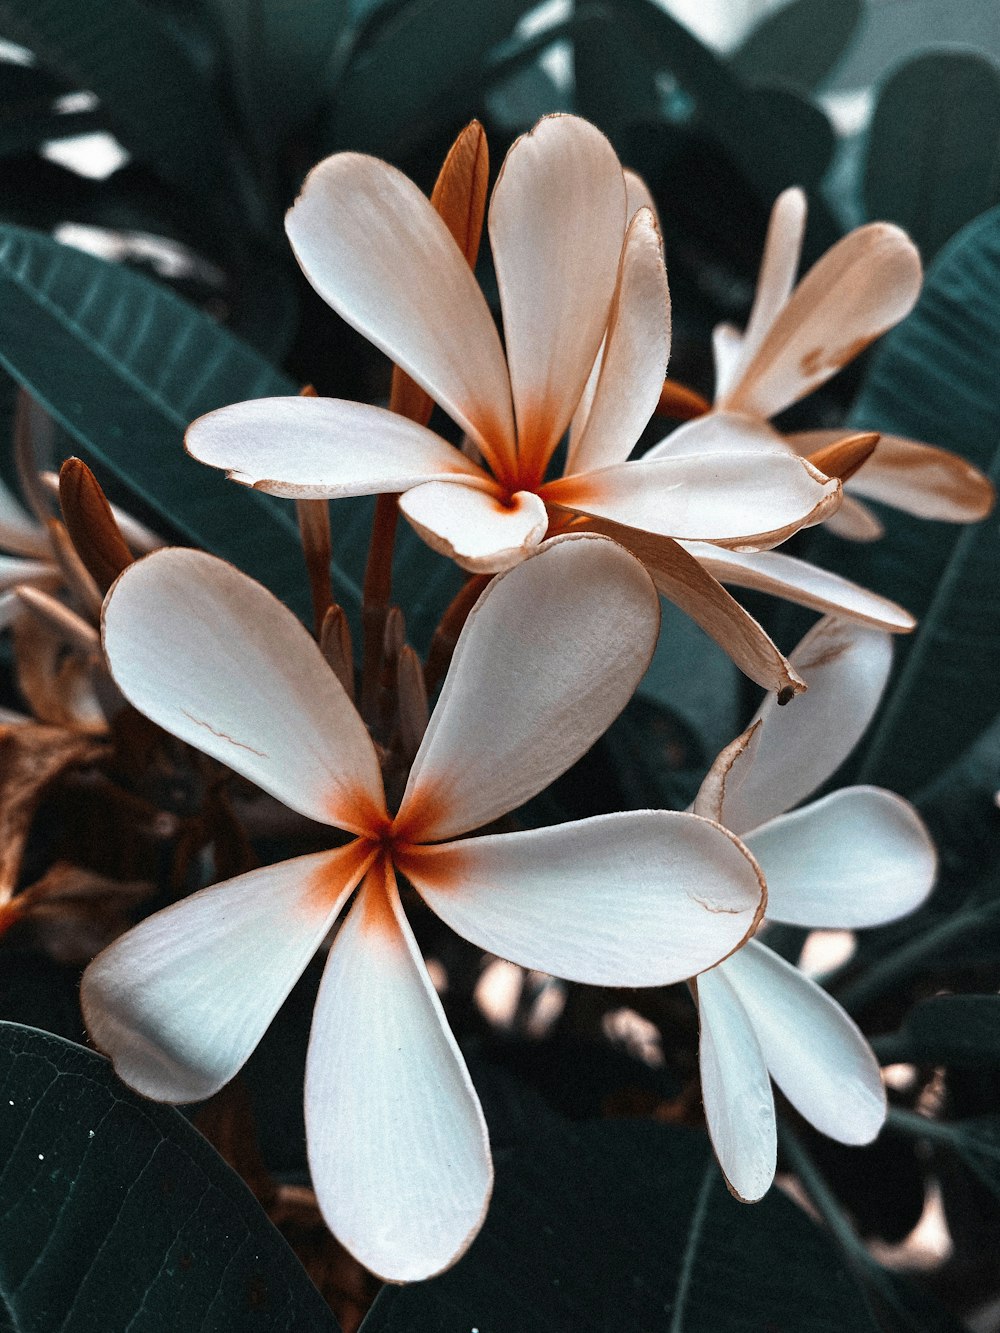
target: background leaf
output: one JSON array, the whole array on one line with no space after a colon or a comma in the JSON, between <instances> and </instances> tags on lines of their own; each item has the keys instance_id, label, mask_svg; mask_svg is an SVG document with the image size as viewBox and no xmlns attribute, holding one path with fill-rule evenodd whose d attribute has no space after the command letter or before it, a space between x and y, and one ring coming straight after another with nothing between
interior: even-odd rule
<instances>
[{"instance_id":1,"label":"background leaf","mask_svg":"<svg viewBox=\"0 0 1000 1333\"><path fill-rule=\"evenodd\" d=\"M467 119L478 103L480 66L490 49L510 34L518 19L533 6L532 0L496 0L488 5L470 5L463 0L413 0L394 7L382 20L377 12L371 30L359 41L359 49L339 87L335 120L335 143L330 147L358 149L395 158L427 130L427 121L435 112L449 125Z\"/></svg>"},{"instance_id":2,"label":"background leaf","mask_svg":"<svg viewBox=\"0 0 1000 1333\"><path fill-rule=\"evenodd\" d=\"M72 0L0 0L0 33L28 47L40 61L71 84L97 94L124 145L155 172L188 195L195 196L217 216L227 216L226 193L233 188L232 147L224 121L203 74L176 35L155 10L134 0L101 0L100 4L81 6Z\"/></svg>"},{"instance_id":3,"label":"background leaf","mask_svg":"<svg viewBox=\"0 0 1000 1333\"><path fill-rule=\"evenodd\" d=\"M1000 995L948 995L930 997L921 1001L910 1010L899 1032L883 1040L878 1049L880 1059L898 1062L952 1066L1000 1067Z\"/></svg>"},{"instance_id":4,"label":"background leaf","mask_svg":"<svg viewBox=\"0 0 1000 1333\"><path fill-rule=\"evenodd\" d=\"M869 736L856 780L879 782L905 794L916 792L971 744L1000 711L1000 619L997 614L996 570L1000 561L1000 522L996 511L982 523L966 526L931 522L880 508L887 535L871 545L847 544L827 534L817 534L808 549L810 556L907 607L920 621L916 634L896 643L896 672L880 714ZM1000 476L1000 398L997 393L997 347L1000 342L1000 209L993 209L961 231L931 268L915 311L883 340L874 356L865 385L849 419L857 428L883 430L950 448L997 480Z\"/></svg>"},{"instance_id":5,"label":"background leaf","mask_svg":"<svg viewBox=\"0 0 1000 1333\"><path fill-rule=\"evenodd\" d=\"M0 1259L0 1309L14 1333L99 1333L128 1328L134 1333L187 1332L337 1333L337 1322L247 1188L175 1109L150 1103L126 1090L100 1056L46 1033L0 1023L0 1210L4 1220Z\"/></svg>"},{"instance_id":6,"label":"background leaf","mask_svg":"<svg viewBox=\"0 0 1000 1333\"><path fill-rule=\"evenodd\" d=\"M348 39L348 0L208 0L208 7L216 21L225 46L231 82L247 133L258 150L262 164L282 143L288 132L308 117L330 95L330 67L339 43Z\"/></svg>"},{"instance_id":7,"label":"background leaf","mask_svg":"<svg viewBox=\"0 0 1000 1333\"><path fill-rule=\"evenodd\" d=\"M216 406L259 396L296 393L297 386L235 337L165 289L136 274L18 228L0 226L0 362L67 430L103 480L111 477L183 540L222 556L262 582L301 614L309 603L293 504L229 482L221 472L201 465L183 453L182 434L191 420ZM401 525L399 596L418 641L427 633L456 579L450 564L433 555L406 525ZM349 611L357 611L370 527L369 501L339 501L333 509L335 595Z\"/></svg>"},{"instance_id":8,"label":"background leaf","mask_svg":"<svg viewBox=\"0 0 1000 1333\"><path fill-rule=\"evenodd\" d=\"M941 50L924 53L895 71L880 90L870 126L864 173L865 206L868 218L893 220L912 234L926 262L965 224L1000 201L1000 65L974 51Z\"/></svg>"},{"instance_id":9,"label":"background leaf","mask_svg":"<svg viewBox=\"0 0 1000 1333\"><path fill-rule=\"evenodd\" d=\"M449 1273L417 1286L383 1289L364 1324L363 1333L430 1333L477 1328L483 1333L607 1333L611 1329L711 1333L734 1327L792 1329L797 1333L874 1333L877 1327L831 1243L794 1204L775 1190L751 1210L731 1199L702 1133L637 1121L561 1123L552 1118L522 1146L497 1154L497 1185L485 1227L464 1259Z\"/></svg>"},{"instance_id":10,"label":"background leaf","mask_svg":"<svg viewBox=\"0 0 1000 1333\"><path fill-rule=\"evenodd\" d=\"M816 87L830 74L852 42L862 15L862 0L793 0L767 15L757 23L730 57L730 63L737 73L751 82L786 81L807 89Z\"/></svg>"}]
</instances>

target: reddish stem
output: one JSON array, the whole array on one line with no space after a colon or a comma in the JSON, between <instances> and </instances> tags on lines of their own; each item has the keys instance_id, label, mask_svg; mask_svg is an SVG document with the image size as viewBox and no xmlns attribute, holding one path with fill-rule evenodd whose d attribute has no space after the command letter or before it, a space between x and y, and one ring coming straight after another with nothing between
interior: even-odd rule
<instances>
[{"instance_id":1,"label":"reddish stem","mask_svg":"<svg viewBox=\"0 0 1000 1333\"><path fill-rule=\"evenodd\" d=\"M425 668L425 681L428 694L432 693L446 673L461 631L474 605L493 576L487 575L472 575L447 608L435 632L429 651Z\"/></svg>"},{"instance_id":2,"label":"reddish stem","mask_svg":"<svg viewBox=\"0 0 1000 1333\"><path fill-rule=\"evenodd\" d=\"M394 494L382 494L376 500L371 541L363 586L362 617L363 641L361 687L361 710L363 718L370 719L377 700L379 682L381 677L385 623L391 594L393 552L398 518L398 497Z\"/></svg>"}]
</instances>

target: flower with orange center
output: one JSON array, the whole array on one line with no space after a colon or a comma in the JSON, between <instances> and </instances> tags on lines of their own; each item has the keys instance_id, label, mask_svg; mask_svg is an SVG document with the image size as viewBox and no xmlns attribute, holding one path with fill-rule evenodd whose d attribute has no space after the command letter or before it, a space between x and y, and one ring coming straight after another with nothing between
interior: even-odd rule
<instances>
[{"instance_id":1,"label":"flower with orange center","mask_svg":"<svg viewBox=\"0 0 1000 1333\"><path fill-rule=\"evenodd\" d=\"M808 207L803 191L795 187L780 194L773 207L753 308L743 336L726 325L716 330L716 410L760 420L772 417L822 384L910 311L920 291L921 267L915 246L897 226L876 222L855 229L835 244L795 286ZM867 497L925 518L958 523L975 522L989 514L995 493L988 479L965 459L944 449L882 432L874 455L846 480L844 505L829 521L831 528L844 536L864 540L879 536L882 526L858 497ZM813 430L784 437L799 453L809 455L827 447L842 431Z\"/></svg>"},{"instance_id":2,"label":"flower with orange center","mask_svg":"<svg viewBox=\"0 0 1000 1333\"><path fill-rule=\"evenodd\" d=\"M762 912L763 882L743 844L713 821L657 810L612 814L550 828L465 838L531 798L586 751L623 707L648 663L658 630L659 601L639 562L604 537L566 535L492 582L470 614L396 813L389 811L374 745L339 681L302 625L261 586L208 554L174 550L152 555L127 569L109 594L104 617L104 644L114 678L129 701L163 728L227 764L300 813L352 835L346 845L251 872L203 891L149 918L99 955L83 976L82 1003L89 1032L127 1084L152 1098L183 1103L209 1097L235 1075L357 890L332 943L319 991L307 1058L305 1104L310 1166L320 1207L333 1232L368 1268L391 1280L414 1280L446 1268L464 1251L482 1223L493 1183L489 1147L479 1102L404 914L396 881L400 873L443 921L474 944L524 966L595 985L642 986L672 982L712 965L746 940Z\"/></svg>"},{"instance_id":3,"label":"flower with orange center","mask_svg":"<svg viewBox=\"0 0 1000 1333\"><path fill-rule=\"evenodd\" d=\"M630 218L626 177L611 146L597 129L574 116L547 116L508 152L491 198L489 228L502 309L504 345L466 257L433 205L414 184L387 163L354 153L334 154L311 172L285 224L298 261L317 292L345 319L391 357L464 430L478 457L473 459L424 426L374 407L332 399L262 399L222 408L194 422L186 439L191 454L244 484L296 498L401 493L401 511L428 543L474 573L506 569L577 516L614 523L663 542L675 537L756 549L773 545L837 508L841 487L778 442L672 450L669 457L627 461L659 398L669 352L669 299L659 234L651 210L640 206ZM563 476L549 476L554 452L572 425Z\"/></svg>"}]
</instances>

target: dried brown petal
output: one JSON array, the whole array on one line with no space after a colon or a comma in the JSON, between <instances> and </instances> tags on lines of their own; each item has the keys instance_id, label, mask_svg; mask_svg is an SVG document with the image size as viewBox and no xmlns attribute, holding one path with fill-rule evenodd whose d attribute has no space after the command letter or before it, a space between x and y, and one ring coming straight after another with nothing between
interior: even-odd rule
<instances>
[{"instance_id":1,"label":"dried brown petal","mask_svg":"<svg viewBox=\"0 0 1000 1333\"><path fill-rule=\"evenodd\" d=\"M825 475L846 481L866 463L875 451L880 437L876 431L850 435L823 446L808 455L809 461Z\"/></svg>"},{"instance_id":2,"label":"dried brown petal","mask_svg":"<svg viewBox=\"0 0 1000 1333\"><path fill-rule=\"evenodd\" d=\"M0 726L0 903L8 902L16 887L23 853L34 814L48 787L69 770L98 762L108 756L108 748L91 737L57 727L28 723Z\"/></svg>"},{"instance_id":3,"label":"dried brown petal","mask_svg":"<svg viewBox=\"0 0 1000 1333\"><path fill-rule=\"evenodd\" d=\"M656 415L678 420L690 420L705 414L711 410L711 403L702 395L695 390L668 377L664 381L659 400L655 410Z\"/></svg>"},{"instance_id":4,"label":"dried brown petal","mask_svg":"<svg viewBox=\"0 0 1000 1333\"><path fill-rule=\"evenodd\" d=\"M39 722L98 735L106 731L107 722L95 696L93 675L100 662L99 653L96 649L87 654L71 650L63 637L33 615L23 614L14 622L14 645L18 687Z\"/></svg>"},{"instance_id":5,"label":"dried brown petal","mask_svg":"<svg viewBox=\"0 0 1000 1333\"><path fill-rule=\"evenodd\" d=\"M101 592L106 592L121 572L134 560L119 527L107 498L93 473L82 460L74 457L64 461L59 474L59 499L67 531L75 551Z\"/></svg>"},{"instance_id":6,"label":"dried brown petal","mask_svg":"<svg viewBox=\"0 0 1000 1333\"><path fill-rule=\"evenodd\" d=\"M42 878L14 897L8 905L18 921L30 926L39 946L58 962L80 964L86 963L133 924L135 907L155 892L155 886L147 881L121 881L64 861L54 864Z\"/></svg>"}]
</instances>

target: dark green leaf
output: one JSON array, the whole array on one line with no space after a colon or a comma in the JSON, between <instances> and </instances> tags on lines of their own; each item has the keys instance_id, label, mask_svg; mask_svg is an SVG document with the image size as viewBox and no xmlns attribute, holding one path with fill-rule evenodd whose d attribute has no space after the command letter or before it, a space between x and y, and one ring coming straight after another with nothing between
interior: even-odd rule
<instances>
[{"instance_id":1,"label":"dark green leaf","mask_svg":"<svg viewBox=\"0 0 1000 1333\"><path fill-rule=\"evenodd\" d=\"M137 0L106 0L82 7L74 0L0 0L0 22L4 35L30 48L41 62L75 86L96 93L124 145L170 184L198 198L220 217L226 214L226 191L234 189L225 125L204 77L184 47L155 11Z\"/></svg>"},{"instance_id":2,"label":"dark green leaf","mask_svg":"<svg viewBox=\"0 0 1000 1333\"><path fill-rule=\"evenodd\" d=\"M862 9L862 0L792 0L764 18L755 26L730 58L732 66L740 75L751 81L787 81L807 89L818 86L838 63L850 43L860 20Z\"/></svg>"},{"instance_id":3,"label":"dark green leaf","mask_svg":"<svg viewBox=\"0 0 1000 1333\"><path fill-rule=\"evenodd\" d=\"M954 1122L931 1120L911 1112L890 1111L890 1120L900 1128L916 1137L924 1137L935 1144L951 1149L992 1193L1000 1198L1000 1116L978 1116Z\"/></svg>"},{"instance_id":4,"label":"dark green leaf","mask_svg":"<svg viewBox=\"0 0 1000 1333\"><path fill-rule=\"evenodd\" d=\"M809 555L906 606L921 621L915 634L896 643L897 673L866 749L860 771L863 781L876 781L908 794L918 790L963 752L1000 711L1000 677L996 669L1000 645L996 574L1000 558L1000 527L995 516L969 527L925 521L894 511L883 512L887 536L873 544L846 544L824 534L815 537ZM1000 339L1000 209L994 209L962 230L931 268L915 312L882 341L850 420L859 428L884 430L950 448L997 479L1000 475L1000 398L997 393L997 346Z\"/></svg>"},{"instance_id":5,"label":"dark green leaf","mask_svg":"<svg viewBox=\"0 0 1000 1333\"><path fill-rule=\"evenodd\" d=\"M50 1034L5 1023L0 1028L0 1214L5 1218L0 1243L0 1308L16 1333L102 1333L129 1328L134 1333L251 1333L336 1333L336 1320L246 1187L176 1110L147 1102L124 1088L101 1057Z\"/></svg>"},{"instance_id":6,"label":"dark green leaf","mask_svg":"<svg viewBox=\"0 0 1000 1333\"><path fill-rule=\"evenodd\" d=\"M102 112L95 110L82 111L78 113L66 114L54 110L25 112L14 118L4 116L0 128L0 155L7 156L34 151L47 142L107 129L106 119Z\"/></svg>"},{"instance_id":7,"label":"dark green leaf","mask_svg":"<svg viewBox=\"0 0 1000 1333\"><path fill-rule=\"evenodd\" d=\"M747 86L725 61L697 40L684 26L651 0L614 0L617 20L655 69L671 74L685 94L694 99L699 123L710 132L754 185L762 202L768 204L786 186L817 179L814 140L801 137L799 117L787 122L779 100L772 106L765 100L748 98ZM812 232L818 242L828 246L840 232L821 199L814 200L811 209Z\"/></svg>"},{"instance_id":8,"label":"dark green leaf","mask_svg":"<svg viewBox=\"0 0 1000 1333\"><path fill-rule=\"evenodd\" d=\"M756 82L746 91L749 104L748 112L752 117L763 111L767 116L780 116L785 123L795 128L799 157L799 182L804 188L813 189L820 183L831 163L837 140L832 124L823 110L816 104L795 90L783 86L760 85Z\"/></svg>"},{"instance_id":9,"label":"dark green leaf","mask_svg":"<svg viewBox=\"0 0 1000 1333\"><path fill-rule=\"evenodd\" d=\"M364 1325L364 1333L451 1333L476 1329L483 1333L607 1333L611 1330L656 1330L661 1333L721 1333L725 1330L771 1328L806 1333L874 1333L876 1327L830 1241L797 1207L775 1190L751 1210L730 1198L703 1134L646 1122L608 1121L570 1125L546 1124L530 1144L498 1155L496 1188L484 1230L456 1269L432 1281L409 1287L383 1289Z\"/></svg>"},{"instance_id":10,"label":"dark green leaf","mask_svg":"<svg viewBox=\"0 0 1000 1333\"><path fill-rule=\"evenodd\" d=\"M908 230L928 261L961 227L1000 200L1000 67L988 57L972 51L940 50L919 55L894 72L880 91L870 128L864 179L865 206L868 218L893 220Z\"/></svg>"},{"instance_id":11,"label":"dark green leaf","mask_svg":"<svg viewBox=\"0 0 1000 1333\"><path fill-rule=\"evenodd\" d=\"M27 231L0 226L0 363L63 424L101 475L115 478L185 541L221 555L263 582L299 612L309 605L293 504L226 481L222 473L195 462L182 449L182 435L191 419L217 406L259 396L294 393L297 387L249 348L200 312L151 281ZM422 644L454 581L450 564L433 555L404 524L400 542L400 593L411 629ZM350 611L358 608L370 523L367 501L338 501L333 509L335 594Z\"/></svg>"},{"instance_id":12,"label":"dark green leaf","mask_svg":"<svg viewBox=\"0 0 1000 1333\"><path fill-rule=\"evenodd\" d=\"M638 696L674 713L691 729L701 742L701 754L695 762L707 765L738 733L743 722L740 673L728 655L693 621L670 602L662 600L661 633L650 665L638 688Z\"/></svg>"},{"instance_id":13,"label":"dark green leaf","mask_svg":"<svg viewBox=\"0 0 1000 1333\"><path fill-rule=\"evenodd\" d=\"M473 112L480 92L479 76L483 61L490 49L509 35L519 18L534 5L532 0L498 0L488 5L469 5L466 0L409 0L375 27L371 38L351 63L337 91L336 146L397 156L421 136L432 116L439 113L447 123Z\"/></svg>"},{"instance_id":14,"label":"dark green leaf","mask_svg":"<svg viewBox=\"0 0 1000 1333\"><path fill-rule=\"evenodd\" d=\"M612 12L596 8L587 22L580 25L574 35L573 52L577 112L598 126L621 152L626 129L631 125L659 121L663 115L662 101L655 82L655 69L628 29L621 26Z\"/></svg>"},{"instance_id":15,"label":"dark green leaf","mask_svg":"<svg viewBox=\"0 0 1000 1333\"><path fill-rule=\"evenodd\" d=\"M894 1060L920 1064L981 1067L1000 1067L1000 995L967 995L935 996L921 1001L908 1013L900 1031L888 1039L892 1044Z\"/></svg>"},{"instance_id":16,"label":"dark green leaf","mask_svg":"<svg viewBox=\"0 0 1000 1333\"><path fill-rule=\"evenodd\" d=\"M348 11L348 0L209 0L209 7L221 31L228 56L229 74L245 125L264 159L278 148L290 130L303 122L330 93L328 68L339 41L344 40Z\"/></svg>"},{"instance_id":17,"label":"dark green leaf","mask_svg":"<svg viewBox=\"0 0 1000 1333\"><path fill-rule=\"evenodd\" d=\"M994 859L1000 822L1000 814L995 799L1000 787L1000 719L999 715L960 757L917 794L915 801L931 830L940 858L939 885L947 885L952 897L964 896L985 867Z\"/></svg>"}]
</instances>

